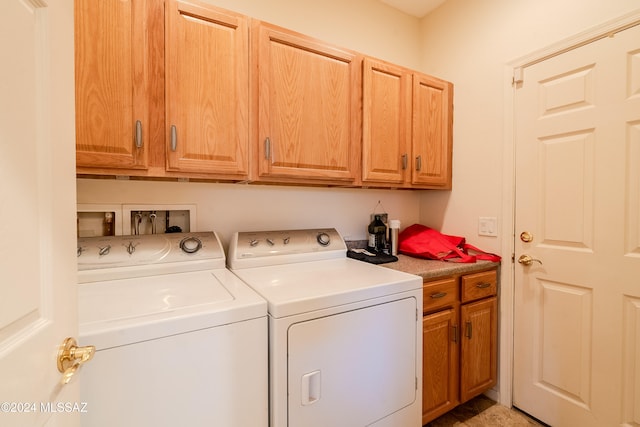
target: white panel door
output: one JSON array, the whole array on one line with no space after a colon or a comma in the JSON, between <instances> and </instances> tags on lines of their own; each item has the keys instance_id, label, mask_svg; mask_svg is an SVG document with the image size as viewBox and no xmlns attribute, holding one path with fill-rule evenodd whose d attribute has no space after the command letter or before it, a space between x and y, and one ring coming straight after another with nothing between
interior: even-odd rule
<instances>
[{"instance_id":1,"label":"white panel door","mask_svg":"<svg viewBox=\"0 0 640 427\"><path fill-rule=\"evenodd\" d=\"M640 425L640 254L640 27L634 27L526 68L515 95L516 165L514 377L513 404L555 427L584 426ZM530 265L517 262L524 254L534 258ZM529 243L519 235L526 231L533 237Z\"/></svg>"},{"instance_id":2,"label":"white panel door","mask_svg":"<svg viewBox=\"0 0 640 427\"><path fill-rule=\"evenodd\" d=\"M416 329L418 325L416 318L417 302L414 297L400 300L294 324L288 330L288 425L292 427L349 427L369 425L413 403L417 398Z\"/></svg>"},{"instance_id":3,"label":"white panel door","mask_svg":"<svg viewBox=\"0 0 640 427\"><path fill-rule=\"evenodd\" d=\"M67 336L77 333L76 314L75 161L74 144L73 4L73 0L3 0L0 16L0 51L3 55L0 70L0 384L0 426L76 426L81 405L77 398L77 382L62 388L56 362L57 348Z\"/></svg>"}]
</instances>

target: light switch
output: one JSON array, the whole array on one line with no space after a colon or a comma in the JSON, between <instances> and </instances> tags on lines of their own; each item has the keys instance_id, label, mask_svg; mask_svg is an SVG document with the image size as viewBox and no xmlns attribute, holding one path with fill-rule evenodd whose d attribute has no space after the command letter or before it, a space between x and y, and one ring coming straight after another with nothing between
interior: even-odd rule
<instances>
[{"instance_id":1,"label":"light switch","mask_svg":"<svg viewBox=\"0 0 640 427\"><path fill-rule=\"evenodd\" d=\"M479 217L478 235L483 236L498 237L497 228L497 217Z\"/></svg>"}]
</instances>

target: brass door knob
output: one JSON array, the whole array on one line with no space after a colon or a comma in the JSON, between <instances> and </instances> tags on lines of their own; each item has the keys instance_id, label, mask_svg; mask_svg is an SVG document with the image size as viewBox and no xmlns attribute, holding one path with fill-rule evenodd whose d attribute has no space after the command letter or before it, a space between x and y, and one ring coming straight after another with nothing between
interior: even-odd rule
<instances>
[{"instance_id":1,"label":"brass door knob","mask_svg":"<svg viewBox=\"0 0 640 427\"><path fill-rule=\"evenodd\" d=\"M63 385L69 383L74 375L83 364L91 360L95 353L95 346L90 346L78 347L75 339L70 337L65 339L59 349L57 359L57 368L63 375L61 382Z\"/></svg>"},{"instance_id":2,"label":"brass door knob","mask_svg":"<svg viewBox=\"0 0 640 427\"><path fill-rule=\"evenodd\" d=\"M536 262L542 265L542 261L535 259L528 255L524 254L518 258L518 262L526 266L530 266L533 262Z\"/></svg>"},{"instance_id":3,"label":"brass door knob","mask_svg":"<svg viewBox=\"0 0 640 427\"><path fill-rule=\"evenodd\" d=\"M533 241L533 236L530 232L526 231L524 231L520 234L520 238L522 242L528 243Z\"/></svg>"}]
</instances>

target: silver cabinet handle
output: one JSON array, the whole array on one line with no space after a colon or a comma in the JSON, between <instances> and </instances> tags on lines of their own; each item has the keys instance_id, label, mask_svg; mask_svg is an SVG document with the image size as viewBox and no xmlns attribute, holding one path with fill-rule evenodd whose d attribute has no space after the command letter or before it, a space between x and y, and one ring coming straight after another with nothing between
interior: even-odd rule
<instances>
[{"instance_id":1,"label":"silver cabinet handle","mask_svg":"<svg viewBox=\"0 0 640 427\"><path fill-rule=\"evenodd\" d=\"M407 169L408 158L407 154L403 154L402 157L402 169L405 170Z\"/></svg>"},{"instance_id":2,"label":"silver cabinet handle","mask_svg":"<svg viewBox=\"0 0 640 427\"><path fill-rule=\"evenodd\" d=\"M141 148L143 147L142 134L142 124L140 120L137 120L135 124L135 142L136 148L140 149Z\"/></svg>"},{"instance_id":3,"label":"silver cabinet handle","mask_svg":"<svg viewBox=\"0 0 640 427\"><path fill-rule=\"evenodd\" d=\"M270 160L271 156L271 144L270 139L271 138L267 137L264 142L265 155L265 159L268 160Z\"/></svg>"},{"instance_id":4,"label":"silver cabinet handle","mask_svg":"<svg viewBox=\"0 0 640 427\"><path fill-rule=\"evenodd\" d=\"M442 298L446 296L448 294L445 292L439 292L430 295L430 298L435 299Z\"/></svg>"},{"instance_id":5,"label":"silver cabinet handle","mask_svg":"<svg viewBox=\"0 0 640 427\"><path fill-rule=\"evenodd\" d=\"M171 125L170 136L170 145L171 151L175 152L177 148L177 130L175 125Z\"/></svg>"},{"instance_id":6,"label":"silver cabinet handle","mask_svg":"<svg viewBox=\"0 0 640 427\"><path fill-rule=\"evenodd\" d=\"M421 155L420 155L416 157L416 171L420 171L421 169L421 165L422 161L421 159Z\"/></svg>"}]
</instances>

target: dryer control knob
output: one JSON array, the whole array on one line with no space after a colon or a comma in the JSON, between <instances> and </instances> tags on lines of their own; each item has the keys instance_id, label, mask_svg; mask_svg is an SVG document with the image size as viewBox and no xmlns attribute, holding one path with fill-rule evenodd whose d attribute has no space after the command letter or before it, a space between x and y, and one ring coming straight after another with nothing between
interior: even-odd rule
<instances>
[{"instance_id":1,"label":"dryer control knob","mask_svg":"<svg viewBox=\"0 0 640 427\"><path fill-rule=\"evenodd\" d=\"M317 235L317 239L318 243L322 246L328 246L330 243L330 236L326 233L322 232Z\"/></svg>"},{"instance_id":2,"label":"dryer control knob","mask_svg":"<svg viewBox=\"0 0 640 427\"><path fill-rule=\"evenodd\" d=\"M202 245L201 240L195 237L191 236L190 237L186 237L180 241L180 247L184 252L189 253L194 253L201 249Z\"/></svg>"}]
</instances>

